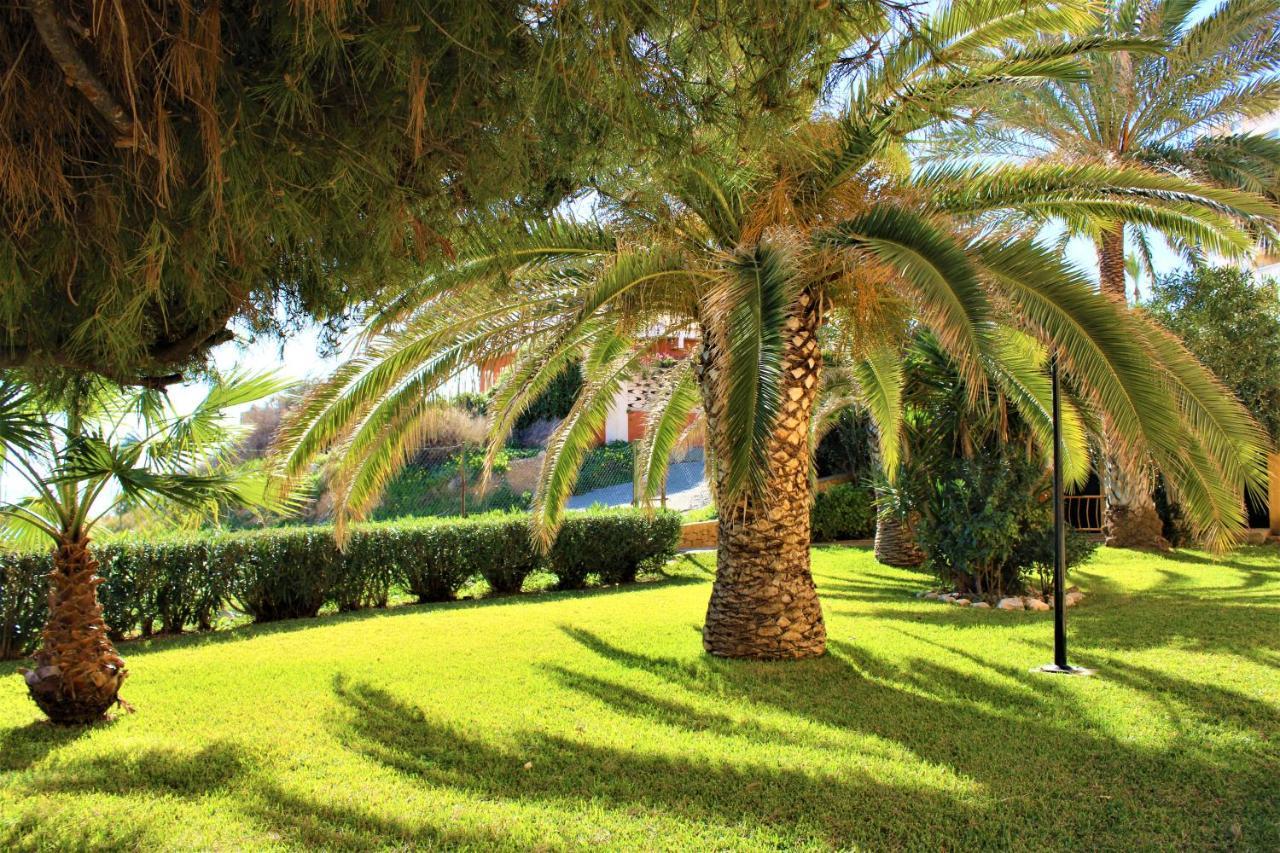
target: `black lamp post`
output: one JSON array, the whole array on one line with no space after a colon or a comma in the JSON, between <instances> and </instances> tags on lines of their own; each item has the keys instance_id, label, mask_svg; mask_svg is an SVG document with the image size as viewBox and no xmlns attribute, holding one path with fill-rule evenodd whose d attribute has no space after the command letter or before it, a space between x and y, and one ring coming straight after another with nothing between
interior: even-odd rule
<instances>
[{"instance_id":1,"label":"black lamp post","mask_svg":"<svg viewBox=\"0 0 1280 853\"><path fill-rule=\"evenodd\" d=\"M1034 671L1054 674L1077 675L1093 675L1093 670L1070 666L1067 657L1067 639L1065 625L1065 581L1066 559L1065 522L1062 467L1062 452L1059 360L1056 351L1051 360L1053 445L1054 579L1054 662L1038 668Z\"/></svg>"}]
</instances>

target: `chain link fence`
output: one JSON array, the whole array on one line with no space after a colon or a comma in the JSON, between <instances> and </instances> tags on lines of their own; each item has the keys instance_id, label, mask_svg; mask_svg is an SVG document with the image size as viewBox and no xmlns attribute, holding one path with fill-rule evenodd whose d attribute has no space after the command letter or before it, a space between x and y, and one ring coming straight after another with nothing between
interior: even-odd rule
<instances>
[{"instance_id":1,"label":"chain link fence","mask_svg":"<svg viewBox=\"0 0 1280 853\"><path fill-rule=\"evenodd\" d=\"M373 518L387 519L411 516L462 516L494 510L525 510L531 506L546 452L537 448L506 448L497 459L487 484L483 480L483 447L458 445L426 451L392 480ZM638 503L635 473L635 451L639 444L619 441L600 445L587 453L567 508L572 509L631 506ZM700 509L712 505L703 449L694 447L674 454L665 486L655 503L677 511Z\"/></svg>"}]
</instances>

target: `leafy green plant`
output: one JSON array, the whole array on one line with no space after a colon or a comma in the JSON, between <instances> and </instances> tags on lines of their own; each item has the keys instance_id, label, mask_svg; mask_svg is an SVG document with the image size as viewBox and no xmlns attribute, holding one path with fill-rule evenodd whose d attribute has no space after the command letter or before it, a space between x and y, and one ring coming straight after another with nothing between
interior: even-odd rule
<instances>
[{"instance_id":1,"label":"leafy green plant","mask_svg":"<svg viewBox=\"0 0 1280 853\"><path fill-rule=\"evenodd\" d=\"M816 493L811 511L811 535L814 542L868 538L874 531L876 518L873 492L867 485L856 483L843 483Z\"/></svg>"},{"instance_id":2,"label":"leafy green plant","mask_svg":"<svg viewBox=\"0 0 1280 853\"><path fill-rule=\"evenodd\" d=\"M944 585L964 593L993 596L1023 592L1033 574L1053 565L1051 479L1037 462L1015 453L1007 455L985 454L967 458L956 458L935 466L911 471L905 484L919 513L914 532L926 555L926 565ZM1068 544L1069 567L1089 558L1096 545L1079 535Z\"/></svg>"}]
</instances>

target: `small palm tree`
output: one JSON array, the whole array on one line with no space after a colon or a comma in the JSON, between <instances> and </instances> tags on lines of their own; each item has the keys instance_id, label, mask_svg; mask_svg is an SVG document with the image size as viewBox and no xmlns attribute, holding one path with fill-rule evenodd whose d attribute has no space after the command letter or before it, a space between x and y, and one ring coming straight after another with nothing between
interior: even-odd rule
<instances>
[{"instance_id":1,"label":"small palm tree","mask_svg":"<svg viewBox=\"0 0 1280 853\"><path fill-rule=\"evenodd\" d=\"M227 464L238 432L223 422L225 410L284 390L288 384L268 374L235 374L213 383L208 393L188 415L177 415L161 391L121 389L97 378L75 377L56 396L45 395L9 380L0 384L0 437L8 464L27 482L29 496L0 506L0 536L21 542L52 541L54 545L47 620L33 670L23 672L32 698L54 723L81 724L100 720L116 702L127 669L109 638L96 590L100 582L89 542L96 525L124 500L151 506L161 502L206 516L227 505L279 508L264 476L238 471Z\"/></svg>"},{"instance_id":2,"label":"small palm tree","mask_svg":"<svg viewBox=\"0 0 1280 853\"><path fill-rule=\"evenodd\" d=\"M1098 37L1153 40L1164 46L1162 51L1096 53L1087 60L1091 74L1084 80L1055 79L1042 86L988 92L968 121L947 126L935 141L942 159L954 158L958 152L1066 162L1085 168L1093 163L1145 169L1221 189L1238 189L1280 199L1280 138L1273 133L1231 132L1238 124L1280 111L1280 3L1275 0L1226 0L1197 22L1190 23L1199 3L1180 0L1111 0L1092 30ZM1176 210L1155 218L1118 213L1108 222L1066 216L1067 234L1085 234L1096 241L1102 291L1123 302L1126 297L1126 239L1136 250L1131 268L1153 274L1152 236L1161 232L1185 257L1198 262L1206 244L1185 229ZM1108 510L1109 543L1124 546L1162 544L1149 478L1108 453L1104 473ZM1266 244L1274 245L1277 223L1274 214L1247 215L1244 225ZM1207 246L1234 256L1249 245Z\"/></svg>"},{"instance_id":3,"label":"small palm tree","mask_svg":"<svg viewBox=\"0 0 1280 853\"><path fill-rule=\"evenodd\" d=\"M1087 10L999 1L945 7L931 23L883 43L883 59L855 77L850 105L837 121L805 121L754 146L709 135L695 140L690 156L626 183L600 225L557 218L508 233L479 235L454 266L409 289L372 320L366 349L307 399L284 430L283 473L298 477L328 447L340 468L337 527L375 507L385 483L411 454L440 389L468 365L514 354L490 407L490 458L502 447L517 417L568 364L581 360L585 386L552 437L535 498L534 530L546 543L554 536L583 459L619 390L652 359L662 332L692 329L700 341L697 354L667 372L667 391L652 409L639 465L643 494L656 495L672 449L695 409L702 409L720 518L717 572L703 634L707 651L730 657L791 658L822 654L827 636L809 565L810 456L825 349L861 359L900 339L909 321L926 324L975 388L983 387L984 358L996 348L998 318L1055 347L1081 396L1116 423L1132 458L1154 457L1181 491L1202 530L1221 544L1234 536L1242 516L1236 488L1259 482L1263 439L1250 418L1170 336L1103 297L1055 252L983 224L1000 212L1043 205L1093 220L1103 197L1120 209L1157 217L1175 209L1198 233L1222 243L1246 239L1209 208L1271 209L1249 193L1209 190L1140 169L1033 167L903 169L903 139L951 115L970 90L1080 71L1075 57L1099 40L1026 51L1008 45L1045 27L1070 30Z\"/></svg>"}]
</instances>

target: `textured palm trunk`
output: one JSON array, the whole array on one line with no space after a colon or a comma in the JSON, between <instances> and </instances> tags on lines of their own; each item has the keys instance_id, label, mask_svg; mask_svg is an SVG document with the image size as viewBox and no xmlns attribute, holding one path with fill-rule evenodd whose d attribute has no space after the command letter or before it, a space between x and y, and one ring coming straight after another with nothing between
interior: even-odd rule
<instances>
[{"instance_id":1,"label":"textured palm trunk","mask_svg":"<svg viewBox=\"0 0 1280 853\"><path fill-rule=\"evenodd\" d=\"M889 510L882 510L877 513L877 520L874 543L874 553L878 562L887 565L899 567L918 567L924 562L925 554L916 544L914 533L910 525L902 520L897 513Z\"/></svg>"},{"instance_id":2,"label":"textured palm trunk","mask_svg":"<svg viewBox=\"0 0 1280 853\"><path fill-rule=\"evenodd\" d=\"M42 648L34 655L35 669L24 673L32 699L53 722L61 724L85 724L100 721L118 700L119 689L126 675L124 663L109 639L97 593L97 563L90 554L88 538L82 536L65 538L55 550L50 581L48 618L42 637Z\"/></svg>"},{"instance_id":3,"label":"textured palm trunk","mask_svg":"<svg viewBox=\"0 0 1280 853\"><path fill-rule=\"evenodd\" d=\"M1168 549L1170 544L1162 536L1163 525L1155 506L1150 477L1142 472L1133 472L1121 465L1112 453L1108 452L1104 464L1103 481L1106 506L1106 542L1113 547ZM1125 272L1125 248L1123 226L1117 226L1114 230L1107 232L1099 243L1098 255L1102 293L1126 305Z\"/></svg>"},{"instance_id":4,"label":"textured palm trunk","mask_svg":"<svg viewBox=\"0 0 1280 853\"><path fill-rule=\"evenodd\" d=\"M820 655L825 652L826 628L810 569L810 424L818 389L821 361L817 336L822 309L817 296L804 291L799 298L789 323L783 361L783 404L769 447L770 470L766 495L760 500L746 498L731 506L719 501L717 573L703 631L704 649L717 656L756 659L793 659ZM699 373L710 441L720 458L725 458L724 447L744 437L726 435L715 388L725 351L722 338L711 329L705 334ZM717 496L723 493L724 471L717 468Z\"/></svg>"}]
</instances>

